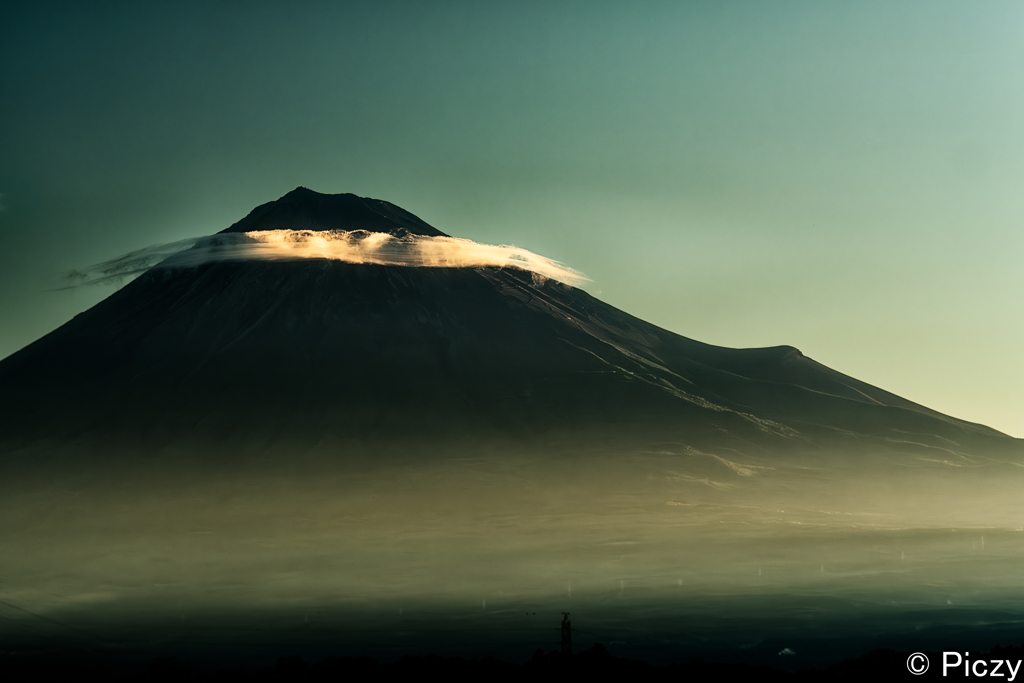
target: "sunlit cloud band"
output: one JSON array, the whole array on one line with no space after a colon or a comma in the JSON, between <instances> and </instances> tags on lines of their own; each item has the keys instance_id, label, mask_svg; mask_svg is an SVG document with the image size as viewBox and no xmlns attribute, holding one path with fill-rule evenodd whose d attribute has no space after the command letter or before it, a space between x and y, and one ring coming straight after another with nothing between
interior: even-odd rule
<instances>
[{"instance_id":1,"label":"sunlit cloud band","mask_svg":"<svg viewBox=\"0 0 1024 683\"><path fill-rule=\"evenodd\" d=\"M590 281L585 275L556 261L515 246L482 244L461 238L412 235L397 237L387 233L351 231L275 230L243 233L226 233L152 246L70 273L68 278L73 286L115 281L134 276L154 268L187 268L213 262L255 260L330 259L349 263L409 267L458 268L493 267L510 267L522 269L575 286Z\"/></svg>"}]
</instances>

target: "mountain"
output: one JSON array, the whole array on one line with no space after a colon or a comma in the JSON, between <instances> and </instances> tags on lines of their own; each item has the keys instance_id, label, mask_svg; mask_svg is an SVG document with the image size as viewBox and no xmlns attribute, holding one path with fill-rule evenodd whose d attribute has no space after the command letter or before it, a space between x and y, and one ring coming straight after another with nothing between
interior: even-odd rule
<instances>
[{"instance_id":1,"label":"mountain","mask_svg":"<svg viewBox=\"0 0 1024 683\"><path fill-rule=\"evenodd\" d=\"M520 661L549 639L563 612L631 657L705 657L710 646L726 653L825 652L820 634L844 634L833 640L879 647L931 623L966 635L977 624L1018 624L1024 611L1009 600L1019 589L1024 448L1017 439L936 412L823 366L789 346L736 350L704 344L651 325L561 282L515 267L438 268L360 264L320 258L199 261L183 251L0 364L0 651L93 651L142 660L171 653L218 662L217 649L245 662L292 652L319 659L338 652L392 657L411 652L498 654ZM445 235L388 202L298 189L254 210L225 233L289 229L382 232L410 241Z\"/></svg>"},{"instance_id":2,"label":"mountain","mask_svg":"<svg viewBox=\"0 0 1024 683\"><path fill-rule=\"evenodd\" d=\"M467 438L481 433L523 439L568 432L614 438L678 441L702 449L720 447L746 452L820 448L836 442L912 443L915 448L962 452L1013 441L993 429L951 418L823 366L791 347L732 349L704 344L656 327L601 302L581 290L513 268L410 268L309 259L284 262L243 261L151 270L68 323L0 363L0 410L9 420L4 439L20 442L41 438L139 438L152 445L180 438L250 438L315 443L326 436ZM278 200L258 207L224 233L283 229L350 230L433 236L445 234L388 202L298 188Z\"/></svg>"}]
</instances>

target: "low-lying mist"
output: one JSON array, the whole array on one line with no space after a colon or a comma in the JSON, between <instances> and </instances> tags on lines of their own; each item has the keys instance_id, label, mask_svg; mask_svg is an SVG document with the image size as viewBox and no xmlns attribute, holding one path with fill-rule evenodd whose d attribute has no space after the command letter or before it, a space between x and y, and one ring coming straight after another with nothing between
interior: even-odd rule
<instances>
[{"instance_id":1,"label":"low-lying mist","mask_svg":"<svg viewBox=\"0 0 1024 683\"><path fill-rule=\"evenodd\" d=\"M0 629L117 634L165 632L186 643L212 638L241 643L271 631L297 643L349 638L354 644L368 627L424 634L439 629L487 640L546 638L562 610L606 641L647 642L656 632L686 639L762 639L777 631L808 638L823 624L880 634L912 632L927 624L1020 620L1024 607L1017 590L1024 553L1024 508L1020 467L992 459L967 468L887 455L826 453L762 461L676 449L582 451L554 441L547 450L511 446L444 449L398 445L385 454L358 442L337 442L299 451L146 453L39 452L5 463L0 492L0 531L6 543L0 562Z\"/></svg>"}]
</instances>

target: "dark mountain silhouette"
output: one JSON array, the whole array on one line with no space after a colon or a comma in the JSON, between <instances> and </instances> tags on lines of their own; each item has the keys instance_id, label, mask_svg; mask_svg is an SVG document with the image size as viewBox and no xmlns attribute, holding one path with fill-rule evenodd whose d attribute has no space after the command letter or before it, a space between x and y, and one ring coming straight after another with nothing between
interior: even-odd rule
<instances>
[{"instance_id":1,"label":"dark mountain silhouette","mask_svg":"<svg viewBox=\"0 0 1024 683\"><path fill-rule=\"evenodd\" d=\"M614 308L573 287L517 269L417 268L351 264L326 260L225 262L152 270L50 334L0 362L0 400L6 441L111 435L167 442L184 435L223 439L233 435L314 442L326 435L468 437L484 433L526 439L569 431L596 437L667 439L701 448L720 446L743 452L871 442L957 452L1013 445L1016 441L990 428L951 418L825 367L789 346L735 350L709 345L663 330ZM444 235L418 218L388 202L298 189L257 209L224 232L280 229L381 231L396 234Z\"/></svg>"},{"instance_id":2,"label":"dark mountain silhouette","mask_svg":"<svg viewBox=\"0 0 1024 683\"><path fill-rule=\"evenodd\" d=\"M259 231L283 229L292 230L365 230L369 232L384 232L397 235L406 234L432 236L445 236L444 232L439 231L412 214L388 202L345 194L328 195L315 192L303 187L299 187L277 200L259 206L243 219L222 232L226 233Z\"/></svg>"},{"instance_id":3,"label":"dark mountain silhouette","mask_svg":"<svg viewBox=\"0 0 1024 683\"><path fill-rule=\"evenodd\" d=\"M356 264L325 259L210 261L171 258L0 364L0 652L40 653L61 668L54 651L122 653L140 663L175 654L190 661L256 662L276 651L287 656L273 676L315 674L293 657L435 655L474 657L554 645L556 616L568 611L589 625L579 636L606 640L623 657L700 658L713 655L788 668L822 665L888 643L878 634L920 634L921 624L935 623L935 633L970 634L977 624L1019 624L1007 598L1019 585L1022 442L988 428L946 416L823 366L789 346L735 350L704 344L646 323L572 287L519 268L439 268ZM228 230L358 230L438 237L442 233L391 203L299 189L256 210ZM556 671L563 659L541 655L523 670ZM163 658L150 673L175 676L184 669ZM608 658L594 652L572 659L609 669Z\"/></svg>"}]
</instances>

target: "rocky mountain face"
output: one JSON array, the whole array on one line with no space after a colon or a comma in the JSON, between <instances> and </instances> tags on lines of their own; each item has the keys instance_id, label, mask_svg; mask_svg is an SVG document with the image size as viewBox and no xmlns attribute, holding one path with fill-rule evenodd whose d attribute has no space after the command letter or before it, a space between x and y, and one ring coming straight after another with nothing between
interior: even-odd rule
<instances>
[{"instance_id":1,"label":"rocky mountain face","mask_svg":"<svg viewBox=\"0 0 1024 683\"><path fill-rule=\"evenodd\" d=\"M485 433L515 439L570 433L618 439L668 440L702 448L722 447L747 452L825 447L833 443L909 443L914 448L961 452L1015 441L991 429L951 418L829 369L790 347L734 349L712 346L671 333L622 312L573 287L514 268L417 268L355 264L323 259L227 262L151 270L49 335L0 362L0 408L6 417L5 440L115 435L160 440L201 437L216 440L239 434L313 442L325 436L471 438ZM224 232L280 229L377 231L395 234L444 235L413 215L386 202L347 195L324 195L301 188L260 207Z\"/></svg>"}]
</instances>

